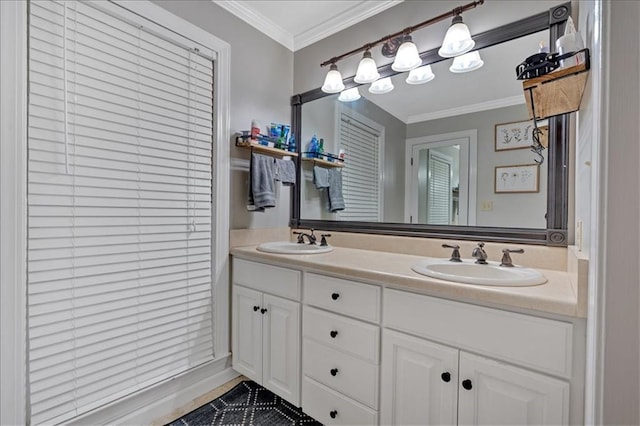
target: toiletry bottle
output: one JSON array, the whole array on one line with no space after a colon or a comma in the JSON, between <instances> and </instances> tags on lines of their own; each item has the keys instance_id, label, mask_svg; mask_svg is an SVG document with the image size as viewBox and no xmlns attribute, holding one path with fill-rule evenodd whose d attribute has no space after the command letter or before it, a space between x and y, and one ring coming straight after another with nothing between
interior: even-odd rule
<instances>
[{"instance_id":1,"label":"toiletry bottle","mask_svg":"<svg viewBox=\"0 0 640 426\"><path fill-rule=\"evenodd\" d=\"M309 148L308 150L309 152L308 157L311 158L316 158L317 156L318 151L319 147L317 138L315 134L314 134L311 139L309 144Z\"/></svg>"},{"instance_id":2,"label":"toiletry bottle","mask_svg":"<svg viewBox=\"0 0 640 426\"><path fill-rule=\"evenodd\" d=\"M291 152L295 152L296 150L295 136L293 135L292 134L289 141L288 150Z\"/></svg>"},{"instance_id":3,"label":"toiletry bottle","mask_svg":"<svg viewBox=\"0 0 640 426\"><path fill-rule=\"evenodd\" d=\"M324 139L322 138L320 138L317 157L323 159L324 157Z\"/></svg>"},{"instance_id":4,"label":"toiletry bottle","mask_svg":"<svg viewBox=\"0 0 640 426\"><path fill-rule=\"evenodd\" d=\"M251 125L251 140L256 141L258 138L259 133L260 135L260 126L259 122L255 119L253 119Z\"/></svg>"}]
</instances>

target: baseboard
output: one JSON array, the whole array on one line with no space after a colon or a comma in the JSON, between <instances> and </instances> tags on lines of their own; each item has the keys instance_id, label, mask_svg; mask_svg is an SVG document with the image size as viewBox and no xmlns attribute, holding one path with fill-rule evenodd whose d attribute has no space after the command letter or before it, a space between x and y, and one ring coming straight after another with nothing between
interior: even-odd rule
<instances>
[{"instance_id":1,"label":"baseboard","mask_svg":"<svg viewBox=\"0 0 640 426\"><path fill-rule=\"evenodd\" d=\"M172 378L105 407L77 418L70 422L71 425L105 424L116 425L151 424L153 420L171 412L240 375L231 368L231 355L227 354L224 356L195 368L177 377Z\"/></svg>"}]
</instances>

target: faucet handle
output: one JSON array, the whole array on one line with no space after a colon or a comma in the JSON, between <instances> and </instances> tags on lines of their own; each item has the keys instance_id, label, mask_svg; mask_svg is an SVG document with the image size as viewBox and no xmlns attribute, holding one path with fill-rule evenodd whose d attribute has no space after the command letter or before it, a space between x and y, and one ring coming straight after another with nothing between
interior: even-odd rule
<instances>
[{"instance_id":1,"label":"faucet handle","mask_svg":"<svg viewBox=\"0 0 640 426\"><path fill-rule=\"evenodd\" d=\"M443 249L444 248L449 248L453 249L451 256L450 261L455 262L462 262L459 250L459 245L456 245L442 244Z\"/></svg>"},{"instance_id":2,"label":"faucet handle","mask_svg":"<svg viewBox=\"0 0 640 426\"><path fill-rule=\"evenodd\" d=\"M293 234L296 235L297 235L297 243L299 244L303 244L304 242L304 237L303 232L293 231Z\"/></svg>"},{"instance_id":3,"label":"faucet handle","mask_svg":"<svg viewBox=\"0 0 640 426\"><path fill-rule=\"evenodd\" d=\"M326 238L327 237L331 237L331 234L321 234L321 241L320 245L323 246L328 246L328 244Z\"/></svg>"},{"instance_id":4,"label":"faucet handle","mask_svg":"<svg viewBox=\"0 0 640 426\"><path fill-rule=\"evenodd\" d=\"M520 254L524 253L524 249L503 249L502 251L503 255L500 266L507 267L513 267L512 259L511 258L510 253L520 253Z\"/></svg>"}]
</instances>

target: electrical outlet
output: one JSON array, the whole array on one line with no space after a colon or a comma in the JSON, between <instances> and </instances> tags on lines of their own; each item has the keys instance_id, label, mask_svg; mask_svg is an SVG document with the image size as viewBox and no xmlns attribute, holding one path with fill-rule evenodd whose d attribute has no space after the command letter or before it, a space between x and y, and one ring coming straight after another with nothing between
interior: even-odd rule
<instances>
[{"instance_id":1,"label":"electrical outlet","mask_svg":"<svg viewBox=\"0 0 640 426\"><path fill-rule=\"evenodd\" d=\"M493 202L491 201L482 201L480 207L480 211L492 211L493 209Z\"/></svg>"}]
</instances>

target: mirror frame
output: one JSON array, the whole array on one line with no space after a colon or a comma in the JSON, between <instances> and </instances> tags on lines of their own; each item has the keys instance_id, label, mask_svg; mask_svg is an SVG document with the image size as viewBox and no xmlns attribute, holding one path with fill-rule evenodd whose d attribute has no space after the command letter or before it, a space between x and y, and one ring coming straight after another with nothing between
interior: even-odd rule
<instances>
[{"instance_id":1,"label":"mirror frame","mask_svg":"<svg viewBox=\"0 0 640 426\"><path fill-rule=\"evenodd\" d=\"M301 202L300 185L296 185L293 190L290 226L294 228L309 228L333 231L450 239L473 240L559 246L567 246L568 242L569 152L569 113L549 118L549 143L547 151L548 174L547 191L547 229L470 226L408 224L402 223L342 221L304 219L300 217ZM570 3L564 3L548 10L508 24L474 35L476 50L485 48L545 30L549 30L549 46L555 46L555 42L563 33L566 22L571 12ZM302 107L304 103L332 95L323 92L318 88L292 96L292 127L297 141L301 141ZM423 65L435 63L449 59L440 57L437 52L438 48L420 53ZM302 173L302 143L298 143L297 180L301 183ZM377 68L382 78L399 74L391 69L391 64ZM351 77L344 80L345 88L360 86ZM513 64L514 73L517 64Z\"/></svg>"}]
</instances>

